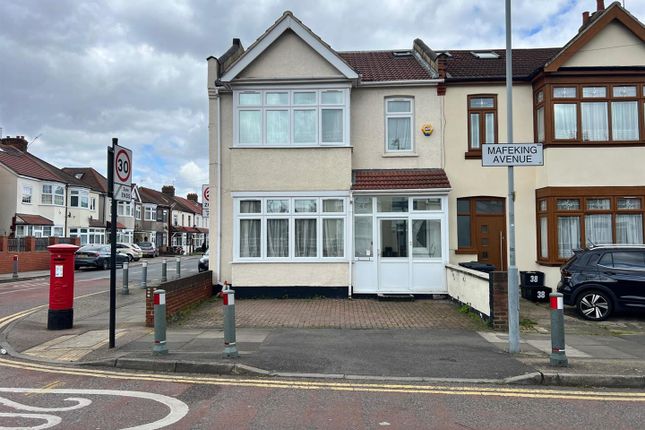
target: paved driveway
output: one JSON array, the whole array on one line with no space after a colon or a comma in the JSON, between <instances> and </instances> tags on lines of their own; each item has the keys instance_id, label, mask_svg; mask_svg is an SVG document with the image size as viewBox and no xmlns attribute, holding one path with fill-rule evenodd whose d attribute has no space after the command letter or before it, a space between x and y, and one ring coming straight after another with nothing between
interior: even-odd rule
<instances>
[{"instance_id":1,"label":"paved driveway","mask_svg":"<svg viewBox=\"0 0 645 430\"><path fill-rule=\"evenodd\" d=\"M238 327L273 328L283 327L288 328L337 328L360 329L394 329L429 328L485 330L486 326L480 321L466 314L460 313L457 305L448 300L435 300L427 299L404 302L381 301L361 298L355 299L236 299L236 323ZM178 324L183 328L222 327L222 304L218 299L207 302L194 311L185 319Z\"/></svg>"}]
</instances>

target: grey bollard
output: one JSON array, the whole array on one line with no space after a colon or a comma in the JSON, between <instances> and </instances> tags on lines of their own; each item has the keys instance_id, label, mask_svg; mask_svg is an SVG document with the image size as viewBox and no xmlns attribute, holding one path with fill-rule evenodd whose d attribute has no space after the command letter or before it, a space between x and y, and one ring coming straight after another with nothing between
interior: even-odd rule
<instances>
[{"instance_id":1,"label":"grey bollard","mask_svg":"<svg viewBox=\"0 0 645 430\"><path fill-rule=\"evenodd\" d=\"M18 279L18 255L13 255L13 268L12 279Z\"/></svg>"},{"instance_id":2,"label":"grey bollard","mask_svg":"<svg viewBox=\"0 0 645 430\"><path fill-rule=\"evenodd\" d=\"M153 299L154 307L154 339L153 354L168 354L168 349L166 341L166 294L165 290L155 290Z\"/></svg>"},{"instance_id":3,"label":"grey bollard","mask_svg":"<svg viewBox=\"0 0 645 430\"><path fill-rule=\"evenodd\" d=\"M175 260L176 262L176 277L179 278L181 274L181 260L179 256L177 256Z\"/></svg>"},{"instance_id":4,"label":"grey bollard","mask_svg":"<svg viewBox=\"0 0 645 430\"><path fill-rule=\"evenodd\" d=\"M122 294L125 295L129 295L129 263L124 261L123 266L123 279Z\"/></svg>"},{"instance_id":5,"label":"grey bollard","mask_svg":"<svg viewBox=\"0 0 645 430\"><path fill-rule=\"evenodd\" d=\"M162 283L167 282L167 261L165 258L162 260L161 273L161 281Z\"/></svg>"},{"instance_id":6,"label":"grey bollard","mask_svg":"<svg viewBox=\"0 0 645 430\"><path fill-rule=\"evenodd\" d=\"M564 309L563 302L563 294L555 292L549 295L550 299L551 317L551 337L552 351L550 355L550 366L567 367L568 365L568 360L566 356L565 349L564 314L563 313Z\"/></svg>"},{"instance_id":7,"label":"grey bollard","mask_svg":"<svg viewBox=\"0 0 645 430\"><path fill-rule=\"evenodd\" d=\"M147 262L144 261L142 264L142 269L141 288L145 289L146 287L147 289Z\"/></svg>"},{"instance_id":8,"label":"grey bollard","mask_svg":"<svg viewBox=\"0 0 645 430\"><path fill-rule=\"evenodd\" d=\"M239 357L239 353L237 349L236 342L235 311L235 301L234 290L230 289L229 285L225 284L224 288L227 289L222 290L221 294L223 298L223 305L224 341L225 346L223 354L223 358L232 358Z\"/></svg>"}]
</instances>

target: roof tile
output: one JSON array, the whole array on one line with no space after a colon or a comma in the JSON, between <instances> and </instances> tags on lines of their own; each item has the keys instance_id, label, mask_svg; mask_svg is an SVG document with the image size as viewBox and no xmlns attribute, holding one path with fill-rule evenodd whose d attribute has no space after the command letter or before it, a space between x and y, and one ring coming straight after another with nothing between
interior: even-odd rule
<instances>
[{"instance_id":1,"label":"roof tile","mask_svg":"<svg viewBox=\"0 0 645 430\"><path fill-rule=\"evenodd\" d=\"M353 190L392 190L450 188L451 186L448 177L443 169L433 168L429 169L385 169L353 170Z\"/></svg>"},{"instance_id":2,"label":"roof tile","mask_svg":"<svg viewBox=\"0 0 645 430\"><path fill-rule=\"evenodd\" d=\"M403 50L399 51L372 51L350 52L339 52L340 57L344 60L361 75L361 81L387 81L410 80L423 80L432 79L433 77L419 62L414 55L404 56L395 56L393 52L411 52L408 50Z\"/></svg>"}]
</instances>

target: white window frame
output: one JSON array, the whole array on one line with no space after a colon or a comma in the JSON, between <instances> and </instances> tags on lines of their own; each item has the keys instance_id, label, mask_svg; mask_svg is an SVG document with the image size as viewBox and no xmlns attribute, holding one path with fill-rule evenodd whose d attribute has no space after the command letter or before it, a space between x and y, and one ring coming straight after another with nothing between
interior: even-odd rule
<instances>
[{"instance_id":1,"label":"white window frame","mask_svg":"<svg viewBox=\"0 0 645 430\"><path fill-rule=\"evenodd\" d=\"M71 189L69 199L70 197L70 207L85 209L89 209L89 191L81 189ZM77 205L72 204L72 197L74 196L78 197ZM85 205L82 203L85 202Z\"/></svg>"},{"instance_id":2,"label":"white window frame","mask_svg":"<svg viewBox=\"0 0 645 430\"><path fill-rule=\"evenodd\" d=\"M274 194L267 196L244 195L234 196L234 263L271 263L279 262L296 263L300 262L307 263L348 262L351 243L349 239L349 200L346 193L318 195L291 193L287 195ZM289 257L267 257L267 223L268 219L288 219ZM316 219L316 257L295 257L295 223L297 219ZM325 219L343 219L343 257L323 257L323 224ZM260 257L240 257L240 221L246 219L260 219ZM289 213L267 213L267 200L288 200ZM240 201L258 200L262 203L260 213L240 213ZM295 212L295 200L310 200L316 200L316 212ZM323 212L323 200L343 200L343 212Z\"/></svg>"},{"instance_id":3,"label":"white window frame","mask_svg":"<svg viewBox=\"0 0 645 430\"><path fill-rule=\"evenodd\" d=\"M43 183L41 189L41 204L44 205L65 206L65 188L63 185L55 183ZM43 201L45 196L51 196L51 203L46 203ZM50 191L45 193L45 187L50 187Z\"/></svg>"},{"instance_id":4,"label":"white window frame","mask_svg":"<svg viewBox=\"0 0 645 430\"><path fill-rule=\"evenodd\" d=\"M91 211L95 211L96 209L96 197L92 196L89 199L89 208Z\"/></svg>"},{"instance_id":5,"label":"white window frame","mask_svg":"<svg viewBox=\"0 0 645 430\"><path fill-rule=\"evenodd\" d=\"M117 214L118 216L129 217L133 217L132 202L124 202L121 201L117 202Z\"/></svg>"},{"instance_id":6,"label":"white window frame","mask_svg":"<svg viewBox=\"0 0 645 430\"><path fill-rule=\"evenodd\" d=\"M154 206L148 205L144 205L144 215L143 220L148 221L156 221L156 207Z\"/></svg>"},{"instance_id":7,"label":"white window frame","mask_svg":"<svg viewBox=\"0 0 645 430\"><path fill-rule=\"evenodd\" d=\"M385 115L385 133L384 140L386 153L414 153L416 147L415 142L415 124L414 117L415 110L414 101L414 97L396 96L398 97L385 97L384 103L385 103L384 109ZM390 149L388 143L388 138L389 134L388 127L388 118L410 118L410 138L411 140L410 149L404 149L400 150ZM388 112L388 102L395 101L410 102L410 112Z\"/></svg>"},{"instance_id":8,"label":"white window frame","mask_svg":"<svg viewBox=\"0 0 645 430\"><path fill-rule=\"evenodd\" d=\"M303 85L302 86L280 87L239 87L233 91L233 97L234 147L247 148L251 147L276 148L309 147L323 147L350 146L350 85ZM284 144L268 144L266 133L266 118L267 112L276 110L289 111L288 143ZM316 141L309 143L294 143L295 131L294 112L302 110L316 110ZM239 115L240 111L259 111L261 120L260 142L251 144L240 144L239 139ZM343 118L342 141L338 142L322 142L322 111L326 109L341 109ZM283 92L288 93L288 105L266 105L266 93ZM344 98L343 104L336 105L328 104L322 104L322 93L330 91L341 91ZM294 104L294 93L301 92L316 92L316 103L307 105ZM239 105L239 95L245 93L260 93L261 105Z\"/></svg>"},{"instance_id":9,"label":"white window frame","mask_svg":"<svg viewBox=\"0 0 645 430\"><path fill-rule=\"evenodd\" d=\"M24 204L32 204L33 192L33 187L30 185L23 185L22 190L21 203Z\"/></svg>"}]
</instances>

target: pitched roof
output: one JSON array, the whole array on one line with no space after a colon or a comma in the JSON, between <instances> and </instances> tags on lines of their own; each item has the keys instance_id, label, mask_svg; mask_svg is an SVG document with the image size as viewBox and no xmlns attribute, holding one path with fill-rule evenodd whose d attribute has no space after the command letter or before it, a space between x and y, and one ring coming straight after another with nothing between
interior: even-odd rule
<instances>
[{"instance_id":1,"label":"pitched roof","mask_svg":"<svg viewBox=\"0 0 645 430\"><path fill-rule=\"evenodd\" d=\"M506 55L505 49L494 49L492 50L460 50L440 51L448 54L446 60L447 82L467 80L498 80L505 79ZM521 80L528 80L537 72L552 58L560 52L561 48L531 48L529 49L513 49L513 78ZM480 58L473 54L479 52L491 52L497 55L497 58Z\"/></svg>"},{"instance_id":2,"label":"pitched roof","mask_svg":"<svg viewBox=\"0 0 645 430\"><path fill-rule=\"evenodd\" d=\"M107 179L102 175L94 169L90 167L66 167L61 170L72 176L76 177L77 173L81 175L78 180L91 188L96 191L107 193Z\"/></svg>"},{"instance_id":3,"label":"pitched roof","mask_svg":"<svg viewBox=\"0 0 645 430\"><path fill-rule=\"evenodd\" d=\"M142 203L153 203L158 205L167 206L171 206L173 203L172 197L169 196L159 191L152 189L144 187L138 187L139 193Z\"/></svg>"},{"instance_id":4,"label":"pitched roof","mask_svg":"<svg viewBox=\"0 0 645 430\"><path fill-rule=\"evenodd\" d=\"M0 144L0 163L4 165L17 174L20 175L43 180L60 182L64 182L61 177L53 172L37 161L37 158L27 152L23 152L14 147Z\"/></svg>"},{"instance_id":5,"label":"pitched roof","mask_svg":"<svg viewBox=\"0 0 645 430\"><path fill-rule=\"evenodd\" d=\"M178 196L174 196L173 198L177 204L179 204L186 212L190 212L202 215L202 207L200 204L185 198Z\"/></svg>"},{"instance_id":6,"label":"pitched roof","mask_svg":"<svg viewBox=\"0 0 645 430\"><path fill-rule=\"evenodd\" d=\"M434 78L427 68L423 66L414 54L409 50L393 50L391 51L371 51L339 52L340 56L361 75L361 81L388 81L411 80L425 80ZM394 53L400 53L398 56Z\"/></svg>"},{"instance_id":7,"label":"pitched roof","mask_svg":"<svg viewBox=\"0 0 645 430\"><path fill-rule=\"evenodd\" d=\"M27 214L15 213L15 223L18 225L50 225L48 226L54 225L53 221L39 215L35 215Z\"/></svg>"},{"instance_id":8,"label":"pitched roof","mask_svg":"<svg viewBox=\"0 0 645 430\"><path fill-rule=\"evenodd\" d=\"M434 168L429 169L367 169L353 170L353 190L399 190L422 189L443 189L452 188L444 169Z\"/></svg>"}]
</instances>

